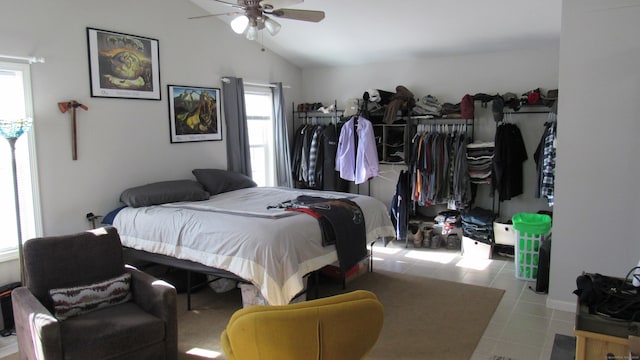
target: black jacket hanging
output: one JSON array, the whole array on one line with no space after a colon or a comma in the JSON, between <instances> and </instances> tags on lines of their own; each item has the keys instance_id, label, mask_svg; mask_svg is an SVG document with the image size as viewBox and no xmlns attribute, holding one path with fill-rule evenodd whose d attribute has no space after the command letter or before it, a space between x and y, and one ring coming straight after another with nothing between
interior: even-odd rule
<instances>
[{"instance_id":1,"label":"black jacket hanging","mask_svg":"<svg viewBox=\"0 0 640 360\"><path fill-rule=\"evenodd\" d=\"M411 209L411 195L410 176L409 172L402 170L399 175L396 187L396 193L394 194L390 208L390 217L396 230L396 238L399 240L406 240L409 221L409 213Z\"/></svg>"},{"instance_id":2,"label":"black jacket hanging","mask_svg":"<svg viewBox=\"0 0 640 360\"><path fill-rule=\"evenodd\" d=\"M496 128L495 141L495 149L493 161L493 187L499 192L499 201L508 200L523 193L523 163L528 157L522 136L519 128L515 124L507 123L503 123Z\"/></svg>"}]
</instances>

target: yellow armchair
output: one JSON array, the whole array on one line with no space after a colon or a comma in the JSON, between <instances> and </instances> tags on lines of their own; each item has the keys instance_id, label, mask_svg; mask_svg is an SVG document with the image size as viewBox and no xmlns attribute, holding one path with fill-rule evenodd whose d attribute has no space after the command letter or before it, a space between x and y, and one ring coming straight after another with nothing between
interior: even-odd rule
<instances>
[{"instance_id":1,"label":"yellow armchair","mask_svg":"<svg viewBox=\"0 0 640 360\"><path fill-rule=\"evenodd\" d=\"M257 360L261 359L296 360L314 359L349 360L361 359L369 352L376 342L383 325L383 306L371 291L357 290L348 293L299 303L277 306L252 306L238 310L233 314L221 336L222 346L229 360Z\"/></svg>"}]
</instances>

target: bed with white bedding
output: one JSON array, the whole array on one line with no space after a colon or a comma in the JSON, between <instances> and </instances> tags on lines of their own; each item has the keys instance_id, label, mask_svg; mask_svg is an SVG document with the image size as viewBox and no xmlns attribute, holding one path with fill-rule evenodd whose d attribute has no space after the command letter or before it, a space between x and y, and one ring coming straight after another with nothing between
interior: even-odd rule
<instances>
[{"instance_id":1,"label":"bed with white bedding","mask_svg":"<svg viewBox=\"0 0 640 360\"><path fill-rule=\"evenodd\" d=\"M303 276L338 260L334 245L322 247L322 237L318 220L307 214L289 211L276 207L281 203L292 200L301 195L319 196L325 198L348 198L360 207L364 216L368 243L383 237L393 237L395 232L385 205L375 198L356 194L284 188L250 187L216 194L207 200L175 202L139 207L126 207L118 211L112 223L118 230L124 247L177 259L190 261L214 269L223 270L255 285L260 291L263 298L271 305L288 304L304 287Z\"/></svg>"}]
</instances>

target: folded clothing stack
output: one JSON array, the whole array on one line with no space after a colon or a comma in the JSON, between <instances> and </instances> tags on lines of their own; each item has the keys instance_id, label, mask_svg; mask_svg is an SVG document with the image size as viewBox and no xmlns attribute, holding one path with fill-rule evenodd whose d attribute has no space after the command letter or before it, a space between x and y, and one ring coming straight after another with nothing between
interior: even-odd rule
<instances>
[{"instance_id":1,"label":"folded clothing stack","mask_svg":"<svg viewBox=\"0 0 640 360\"><path fill-rule=\"evenodd\" d=\"M437 98L431 95L427 95L422 98L416 105L412 110L414 115L424 115L436 117L440 117L442 114L442 106L439 102Z\"/></svg>"},{"instance_id":2,"label":"folded clothing stack","mask_svg":"<svg viewBox=\"0 0 640 360\"><path fill-rule=\"evenodd\" d=\"M491 184L492 178L492 170L495 147L495 142L483 142L481 143L472 143L467 145L467 155L466 153L468 170L471 182L477 184Z\"/></svg>"},{"instance_id":3,"label":"folded clothing stack","mask_svg":"<svg viewBox=\"0 0 640 360\"><path fill-rule=\"evenodd\" d=\"M470 238L474 240L489 244L492 242L493 236L493 223L497 216L493 211L479 207L475 207L461 213L463 236Z\"/></svg>"}]
</instances>

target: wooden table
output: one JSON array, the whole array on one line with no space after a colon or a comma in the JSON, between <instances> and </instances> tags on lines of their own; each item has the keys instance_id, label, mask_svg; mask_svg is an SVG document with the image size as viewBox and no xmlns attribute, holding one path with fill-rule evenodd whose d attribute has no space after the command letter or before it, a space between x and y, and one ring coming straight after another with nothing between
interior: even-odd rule
<instances>
[{"instance_id":1,"label":"wooden table","mask_svg":"<svg viewBox=\"0 0 640 360\"><path fill-rule=\"evenodd\" d=\"M576 360L604 360L629 359L629 339L604 334L579 330L575 330L576 340Z\"/></svg>"}]
</instances>

